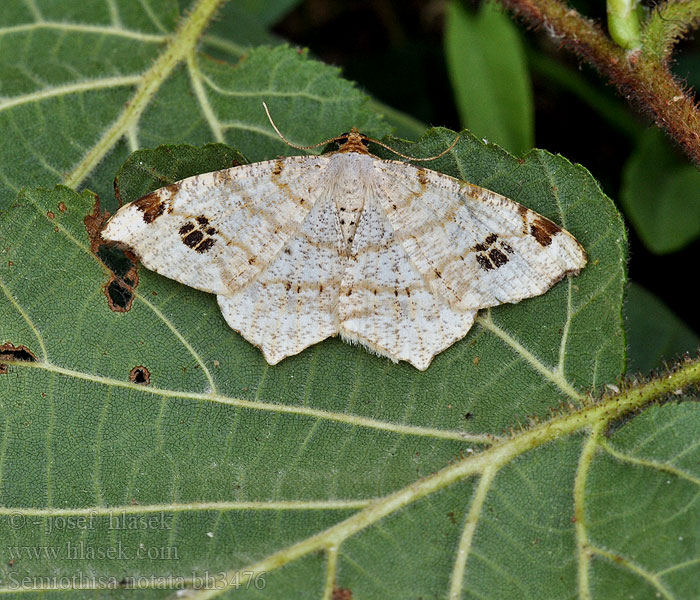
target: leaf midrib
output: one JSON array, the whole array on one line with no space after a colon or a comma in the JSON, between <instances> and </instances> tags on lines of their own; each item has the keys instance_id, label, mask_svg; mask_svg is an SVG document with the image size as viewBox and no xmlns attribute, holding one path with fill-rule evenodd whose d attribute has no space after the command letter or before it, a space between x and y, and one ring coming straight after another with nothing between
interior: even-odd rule
<instances>
[{"instance_id":1,"label":"leaf midrib","mask_svg":"<svg viewBox=\"0 0 700 600\"><path fill-rule=\"evenodd\" d=\"M324 550L337 552L342 542L385 517L426 496L473 475L482 475L482 481L486 478L481 494L485 496L495 473L518 456L549 442L594 426L601 430L612 421L641 408L660 396L685 387L700 380L700 360L686 365L668 377L650 382L609 397L603 402L587 406L575 412L558 417L514 436L476 454L464 459L387 496L337 525L277 552L256 563L226 573L222 581L241 581L242 577L252 577L273 570L310 553ZM200 600L216 597L229 588L223 585L217 589L195 590L191 596ZM467 541L461 546L468 551L471 540L467 532ZM453 577L460 572L460 565L454 564ZM462 587L453 580L452 591L456 591Z\"/></svg>"},{"instance_id":2,"label":"leaf midrib","mask_svg":"<svg viewBox=\"0 0 700 600\"><path fill-rule=\"evenodd\" d=\"M226 0L198 0L187 17L182 19L181 23L161 54L147 71L142 75L139 86L125 106L124 110L116 120L66 177L62 183L74 188L79 186L105 156L139 119L164 82L195 46L219 7Z\"/></svg>"}]
</instances>

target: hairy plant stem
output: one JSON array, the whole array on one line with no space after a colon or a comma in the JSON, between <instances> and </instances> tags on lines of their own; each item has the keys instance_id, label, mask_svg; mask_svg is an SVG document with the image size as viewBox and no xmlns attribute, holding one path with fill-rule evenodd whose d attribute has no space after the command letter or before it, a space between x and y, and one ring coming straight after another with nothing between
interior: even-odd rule
<instances>
[{"instance_id":1,"label":"hairy plant stem","mask_svg":"<svg viewBox=\"0 0 700 600\"><path fill-rule=\"evenodd\" d=\"M670 48L680 33L700 22L700 9L697 2L691 1L662 5L657 16L652 16L649 27L643 34L642 45L639 50L627 51L615 44L598 25L559 0L500 0L503 5L532 27L545 30L559 44L593 66L605 77L615 84L619 92L641 111L647 114L676 141L688 157L700 168L700 113L691 94L674 78L668 68ZM664 27L664 12L673 12L674 22Z\"/></svg>"}]
</instances>

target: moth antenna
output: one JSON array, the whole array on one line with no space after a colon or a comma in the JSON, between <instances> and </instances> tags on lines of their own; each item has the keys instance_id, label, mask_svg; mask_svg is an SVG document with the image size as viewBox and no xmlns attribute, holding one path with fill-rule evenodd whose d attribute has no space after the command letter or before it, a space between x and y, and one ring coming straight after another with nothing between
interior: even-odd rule
<instances>
[{"instance_id":1,"label":"moth antenna","mask_svg":"<svg viewBox=\"0 0 700 600\"><path fill-rule=\"evenodd\" d=\"M422 162L435 160L443 156L455 147L461 136L459 133L450 146L438 154L430 157L418 158L409 156L398 151L392 148L380 141L363 135L363 138L378 145L403 158L415 162ZM333 137L315 144L307 146L298 145L288 140L281 132L272 119L269 108L264 100L262 103L269 121L274 130L277 134L288 146L302 150L308 150L316 148L341 139L339 136Z\"/></svg>"},{"instance_id":2,"label":"moth antenna","mask_svg":"<svg viewBox=\"0 0 700 600\"><path fill-rule=\"evenodd\" d=\"M316 148L324 145L339 139L338 137L331 138L327 140L308 146L304 146L296 144L288 140L280 131L274 122L272 118L266 102L262 102L265 111L270 122L273 128L279 137L289 146L297 149L304 150L308 150Z\"/></svg>"},{"instance_id":3,"label":"moth antenna","mask_svg":"<svg viewBox=\"0 0 700 600\"><path fill-rule=\"evenodd\" d=\"M413 162L431 161L439 158L443 156L455 147L462 134L458 134L450 146L438 154L430 157L418 158L409 156L402 153L375 139L363 136L366 140L370 141L380 146L401 157Z\"/></svg>"}]
</instances>

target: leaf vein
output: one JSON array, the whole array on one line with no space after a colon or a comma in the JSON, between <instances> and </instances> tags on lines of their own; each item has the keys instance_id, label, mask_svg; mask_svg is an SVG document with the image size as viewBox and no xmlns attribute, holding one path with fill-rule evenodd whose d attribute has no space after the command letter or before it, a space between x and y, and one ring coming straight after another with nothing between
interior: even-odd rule
<instances>
[{"instance_id":1,"label":"leaf vein","mask_svg":"<svg viewBox=\"0 0 700 600\"><path fill-rule=\"evenodd\" d=\"M100 505L78 508L37 508L0 506L0 515L6 516L14 514L27 517L37 517L104 516L108 517L116 514L140 514L159 513L165 511L171 512L216 511L269 511L290 510L297 511L320 510L352 510L365 508L375 502L377 498L341 500L295 500L241 501L186 502L140 505L129 502L123 505L108 506Z\"/></svg>"},{"instance_id":2,"label":"leaf vein","mask_svg":"<svg viewBox=\"0 0 700 600\"><path fill-rule=\"evenodd\" d=\"M39 21L35 23L23 25L19 25L7 27L0 27L0 36L28 32L32 32L38 30L54 30L65 31L75 33L90 33L124 37L138 41L152 43L163 43L168 36L150 34L129 30L123 28L64 22Z\"/></svg>"},{"instance_id":3,"label":"leaf vein","mask_svg":"<svg viewBox=\"0 0 700 600\"><path fill-rule=\"evenodd\" d=\"M450 600L459 600L462 596L462 592L466 570L466 566L472 547L474 536L488 492L498 470L494 467L487 467L482 474L472 500L471 505L465 520L462 535L457 550L452 571L449 596Z\"/></svg>"},{"instance_id":4,"label":"leaf vein","mask_svg":"<svg viewBox=\"0 0 700 600\"><path fill-rule=\"evenodd\" d=\"M35 20L39 22L43 20L43 16L39 8L34 0L24 0L25 4L32 14Z\"/></svg>"},{"instance_id":5,"label":"leaf vein","mask_svg":"<svg viewBox=\"0 0 700 600\"><path fill-rule=\"evenodd\" d=\"M343 413L338 413L307 407L263 402L225 396L209 392L202 393L170 390L148 386L97 375L77 371L42 361L35 362L7 361L7 363L30 369L39 369L69 377L93 382L102 385L125 388L145 394L159 396L164 395L171 398L207 401L233 406L282 414L296 414L344 423L352 426L372 428L396 433L421 436L472 443L491 444L498 441L499 437L488 434L469 434L464 432L417 426L411 426Z\"/></svg>"},{"instance_id":6,"label":"leaf vein","mask_svg":"<svg viewBox=\"0 0 700 600\"><path fill-rule=\"evenodd\" d=\"M328 548L326 552L326 574L322 600L332 600L335 586L338 562L338 555L339 547L334 545Z\"/></svg>"},{"instance_id":7,"label":"leaf vein","mask_svg":"<svg viewBox=\"0 0 700 600\"><path fill-rule=\"evenodd\" d=\"M118 87L123 87L132 86L138 84L141 78L140 76L122 76L115 77L81 81L76 83L53 87L47 87L39 91L18 96L1 98L0 103L0 111L27 104L40 102L47 99L96 90L100 90Z\"/></svg>"},{"instance_id":8,"label":"leaf vein","mask_svg":"<svg viewBox=\"0 0 700 600\"><path fill-rule=\"evenodd\" d=\"M193 51L187 54L186 62L192 87L201 108L204 116L217 142L223 143L225 140L221 126L210 103L202 82L201 73L197 66L195 57Z\"/></svg>"},{"instance_id":9,"label":"leaf vein","mask_svg":"<svg viewBox=\"0 0 700 600\"><path fill-rule=\"evenodd\" d=\"M586 483L593 460L598 449L602 432L607 424L604 420L595 424L592 430L585 439L577 467L574 480L573 496L575 525L578 595L581 600L591 600L590 575L590 556L587 526L585 519Z\"/></svg>"},{"instance_id":10,"label":"leaf vein","mask_svg":"<svg viewBox=\"0 0 700 600\"><path fill-rule=\"evenodd\" d=\"M27 313L23 309L10 292L4 282L0 278L0 287L7 298L13 307L21 316L35 336L40 348L41 354L41 358L45 363L48 359L48 355L45 343L43 337Z\"/></svg>"},{"instance_id":11,"label":"leaf vein","mask_svg":"<svg viewBox=\"0 0 700 600\"><path fill-rule=\"evenodd\" d=\"M122 26L121 20L118 7L115 2L115 0L107 0L107 4L110 15L110 20L113 25L118 28L121 28Z\"/></svg>"},{"instance_id":12,"label":"leaf vein","mask_svg":"<svg viewBox=\"0 0 700 600\"><path fill-rule=\"evenodd\" d=\"M550 368L543 363L528 350L523 345L504 330L495 324L492 319L490 309L485 316L480 314L476 317L476 321L507 344L527 362L546 378L553 383L565 394L576 400L581 400L581 394L575 390L563 376L563 375Z\"/></svg>"},{"instance_id":13,"label":"leaf vein","mask_svg":"<svg viewBox=\"0 0 700 600\"><path fill-rule=\"evenodd\" d=\"M628 558L623 556L618 553L615 553L593 546L589 548L592 553L610 560L614 564L622 566L631 572L639 576L654 587L658 593L662 595L667 600L673 600L673 595L665 587L660 580L658 576L648 571L635 563Z\"/></svg>"},{"instance_id":14,"label":"leaf vein","mask_svg":"<svg viewBox=\"0 0 700 600\"><path fill-rule=\"evenodd\" d=\"M621 461L632 464L668 473L692 483L696 486L700 487L700 478L693 475L673 465L652 460L635 457L615 449L610 443L604 441L599 444L607 453Z\"/></svg>"},{"instance_id":15,"label":"leaf vein","mask_svg":"<svg viewBox=\"0 0 700 600\"><path fill-rule=\"evenodd\" d=\"M127 104L125 109L64 180L64 183L70 187L76 187L85 180L95 167L123 136L130 126L139 120L141 116L166 79L197 43L200 36L213 17L216 10L223 0L198 0L187 17L182 20L175 34L170 39L162 54L155 60L151 67L142 77L139 86Z\"/></svg>"},{"instance_id":16,"label":"leaf vein","mask_svg":"<svg viewBox=\"0 0 700 600\"><path fill-rule=\"evenodd\" d=\"M152 9L151 5L143 0L138 0L139 3L148 17L156 28L157 29L166 34L169 33L167 29L163 24L156 13Z\"/></svg>"}]
</instances>

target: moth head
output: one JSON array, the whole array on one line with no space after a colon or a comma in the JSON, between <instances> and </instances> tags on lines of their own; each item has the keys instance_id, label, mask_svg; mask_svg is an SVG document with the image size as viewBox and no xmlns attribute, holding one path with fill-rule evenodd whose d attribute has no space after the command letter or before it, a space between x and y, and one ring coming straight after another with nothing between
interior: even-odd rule
<instances>
[{"instance_id":1,"label":"moth head","mask_svg":"<svg viewBox=\"0 0 700 600\"><path fill-rule=\"evenodd\" d=\"M338 145L338 151L343 153L348 152L354 152L364 154L368 154L368 149L371 139L360 133L357 128L352 128L350 131L342 134L332 140Z\"/></svg>"}]
</instances>

